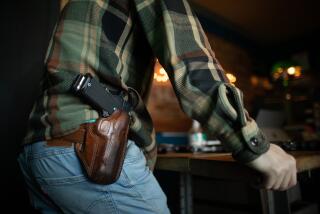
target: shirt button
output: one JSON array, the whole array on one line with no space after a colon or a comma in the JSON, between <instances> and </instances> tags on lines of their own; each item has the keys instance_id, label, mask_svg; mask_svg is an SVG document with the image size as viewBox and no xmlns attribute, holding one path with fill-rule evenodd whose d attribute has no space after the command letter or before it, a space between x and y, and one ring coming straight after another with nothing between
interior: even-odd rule
<instances>
[{"instance_id":1,"label":"shirt button","mask_svg":"<svg viewBox=\"0 0 320 214\"><path fill-rule=\"evenodd\" d=\"M254 137L250 139L250 144L255 147L258 146L259 143L257 138Z\"/></svg>"}]
</instances>

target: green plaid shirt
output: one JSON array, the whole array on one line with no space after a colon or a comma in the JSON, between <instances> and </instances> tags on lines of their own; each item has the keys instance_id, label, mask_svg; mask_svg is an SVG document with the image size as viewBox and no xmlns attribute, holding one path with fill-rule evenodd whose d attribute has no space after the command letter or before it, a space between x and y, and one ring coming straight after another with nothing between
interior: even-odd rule
<instances>
[{"instance_id":1,"label":"green plaid shirt","mask_svg":"<svg viewBox=\"0 0 320 214\"><path fill-rule=\"evenodd\" d=\"M46 140L74 132L84 122L99 117L98 113L69 92L69 88L76 74L81 73L90 73L103 83L124 84L137 90L143 96L147 95L152 81L154 60L156 57L166 70L184 112L192 118L197 120L209 131L217 136L232 153L235 159L244 162L251 161L268 150L269 146L253 119L249 117L243 106L242 95L240 91L229 83L211 48L203 30L198 20L186 0L71 0L63 10L59 19L48 50L46 64L47 70L42 83L43 92L37 101L30 116L28 132L24 143ZM155 134L149 115L138 111L133 112L134 120L131 126L131 131L136 136L135 141L145 152L150 166L154 165L156 154ZM144 110L144 105L139 107Z\"/></svg>"}]
</instances>

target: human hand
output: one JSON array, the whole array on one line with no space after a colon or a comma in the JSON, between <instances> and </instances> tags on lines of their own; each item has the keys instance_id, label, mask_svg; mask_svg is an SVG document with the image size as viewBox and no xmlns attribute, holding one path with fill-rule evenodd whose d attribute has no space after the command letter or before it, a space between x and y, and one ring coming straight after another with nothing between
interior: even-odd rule
<instances>
[{"instance_id":1,"label":"human hand","mask_svg":"<svg viewBox=\"0 0 320 214\"><path fill-rule=\"evenodd\" d=\"M288 154L278 146L274 144L270 144L269 150L256 159L248 163L247 165L252 168L260 172L264 175L264 180L262 184L262 188L274 190L286 190L296 185L297 181L297 177L296 160L292 156Z\"/></svg>"}]
</instances>

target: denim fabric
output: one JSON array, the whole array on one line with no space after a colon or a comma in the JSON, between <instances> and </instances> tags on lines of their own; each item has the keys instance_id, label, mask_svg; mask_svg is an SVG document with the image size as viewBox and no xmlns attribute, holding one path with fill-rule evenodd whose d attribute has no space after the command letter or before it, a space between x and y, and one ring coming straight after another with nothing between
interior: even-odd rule
<instances>
[{"instance_id":1,"label":"denim fabric","mask_svg":"<svg viewBox=\"0 0 320 214\"><path fill-rule=\"evenodd\" d=\"M43 141L24 146L23 150L19 156L18 161L25 178L32 206L44 213L92 213L96 214L105 213L131 213L135 214L152 213L170 213L166 201L166 197L153 174L146 165L146 160L140 148L136 146L134 142L129 140L125 159L122 171L120 177L115 183L108 185L95 184L87 179L75 152L74 147L50 147Z\"/></svg>"}]
</instances>

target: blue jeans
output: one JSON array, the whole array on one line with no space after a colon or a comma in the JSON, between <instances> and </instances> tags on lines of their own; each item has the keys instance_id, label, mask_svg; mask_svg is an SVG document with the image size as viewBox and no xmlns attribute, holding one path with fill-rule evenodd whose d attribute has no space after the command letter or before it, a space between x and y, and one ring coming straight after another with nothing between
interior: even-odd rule
<instances>
[{"instance_id":1,"label":"blue jeans","mask_svg":"<svg viewBox=\"0 0 320 214\"><path fill-rule=\"evenodd\" d=\"M26 182L32 206L43 213L73 213L77 214L84 213L91 213L95 214L106 213L130 213L134 214L153 213L170 213L166 201L166 197L153 174L146 165L146 161L142 151L136 146L134 142L129 140L123 167L120 177L115 183L108 185L102 185L94 183L88 180L84 173L73 147L50 147L43 141L24 146L23 150L19 156L18 161Z\"/></svg>"}]
</instances>

